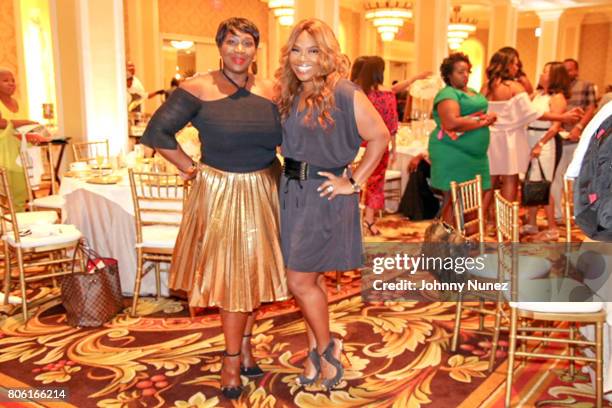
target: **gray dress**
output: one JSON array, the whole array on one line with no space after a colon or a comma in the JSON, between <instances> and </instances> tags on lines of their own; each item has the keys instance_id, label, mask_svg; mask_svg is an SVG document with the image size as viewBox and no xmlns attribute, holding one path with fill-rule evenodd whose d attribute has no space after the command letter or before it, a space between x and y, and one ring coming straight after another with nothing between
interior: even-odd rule
<instances>
[{"instance_id":1,"label":"gray dress","mask_svg":"<svg viewBox=\"0 0 612 408\"><path fill-rule=\"evenodd\" d=\"M325 197L320 197L317 189L326 179L313 179L300 182L282 176L280 188L281 220L281 244L285 264L288 269L304 272L318 272L355 269L363 266L363 253L358 202L358 195L340 195L330 201ZM283 156L325 168L335 168L348 165L354 160L362 141L358 133L353 104L354 94L359 88L347 80L339 80L334 91L336 109L331 113L335 122L334 126L324 129L319 126L309 126L303 123L305 112L297 112L297 97L291 114L283 124L283 134L282 151Z\"/></svg>"}]
</instances>

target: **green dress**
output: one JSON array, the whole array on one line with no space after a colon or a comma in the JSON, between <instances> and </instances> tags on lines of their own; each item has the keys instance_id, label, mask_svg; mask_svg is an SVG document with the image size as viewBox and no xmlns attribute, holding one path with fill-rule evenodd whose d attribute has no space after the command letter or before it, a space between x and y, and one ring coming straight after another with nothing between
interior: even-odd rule
<instances>
[{"instance_id":1,"label":"green dress","mask_svg":"<svg viewBox=\"0 0 612 408\"><path fill-rule=\"evenodd\" d=\"M8 124L6 128L0 130L0 166L6 169L9 184L11 191L16 212L24 211L26 201L28 196L24 169L16 162L19 157L21 140L14 136L14 128L11 120L16 119L16 114L11 111L0 101L0 113L3 119L7 120Z\"/></svg>"},{"instance_id":2,"label":"green dress","mask_svg":"<svg viewBox=\"0 0 612 408\"><path fill-rule=\"evenodd\" d=\"M440 118L437 111L437 106L442 100L452 99L459 103L461 117L481 111L486 113L488 105L487 99L482 95L471 89L469 89L473 96L450 86L446 86L438 92L434 100L433 116L437 126L429 136L429 153L431 161L431 187L444 191L450 190L450 181L463 182L475 178L479 173L482 178L483 189L489 189L491 184L487 151L489 144L489 127L484 127L463 133L458 139L453 141L448 135L444 134L441 140L437 139L441 128Z\"/></svg>"}]
</instances>

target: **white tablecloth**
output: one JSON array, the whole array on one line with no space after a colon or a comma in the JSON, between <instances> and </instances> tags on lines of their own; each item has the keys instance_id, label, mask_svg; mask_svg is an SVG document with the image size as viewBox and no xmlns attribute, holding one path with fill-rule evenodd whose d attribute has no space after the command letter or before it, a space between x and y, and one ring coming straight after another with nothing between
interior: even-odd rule
<instances>
[{"instance_id":1,"label":"white tablecloth","mask_svg":"<svg viewBox=\"0 0 612 408\"><path fill-rule=\"evenodd\" d=\"M87 239L92 247L103 256L118 259L122 290L125 295L132 295L133 291L136 271L136 256L135 247L136 237L134 211L127 171L119 172L123 179L118 184L108 185L90 184L83 179L63 177L59 194L65 197L66 203L62 213L64 218L63 222L75 225ZM156 294L154 274L149 272L143 279L141 289L141 295ZM162 271L162 295L168 296L167 279L167 274Z\"/></svg>"}]
</instances>

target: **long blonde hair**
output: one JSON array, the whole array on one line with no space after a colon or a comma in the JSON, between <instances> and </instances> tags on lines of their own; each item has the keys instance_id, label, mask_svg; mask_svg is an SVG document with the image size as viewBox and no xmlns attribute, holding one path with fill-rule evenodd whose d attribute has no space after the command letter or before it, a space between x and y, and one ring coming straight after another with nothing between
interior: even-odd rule
<instances>
[{"instance_id":1,"label":"long blonde hair","mask_svg":"<svg viewBox=\"0 0 612 408\"><path fill-rule=\"evenodd\" d=\"M319 48L319 64L321 71L313 80L314 85L313 90L304 95L306 106L306 114L304 120L305 124L314 125L313 114L315 110L319 113L316 122L322 127L333 126L334 122L331 112L335 107L334 94L333 90L338 80L342 78L347 78L349 63L348 58L341 53L339 44L331 28L321 20L315 19L307 19L299 22L293 29L286 44L282 47L279 67L275 74L276 83L275 87L276 101L282 120L284 120L290 115L294 100L301 90L301 83L295 75L290 65L289 55L299 35L305 30L312 36Z\"/></svg>"}]
</instances>

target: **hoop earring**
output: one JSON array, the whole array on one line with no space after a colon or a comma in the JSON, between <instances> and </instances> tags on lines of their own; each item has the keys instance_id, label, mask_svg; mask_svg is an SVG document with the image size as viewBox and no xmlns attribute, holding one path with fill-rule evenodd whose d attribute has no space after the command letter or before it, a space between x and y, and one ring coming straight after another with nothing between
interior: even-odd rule
<instances>
[{"instance_id":1,"label":"hoop earring","mask_svg":"<svg viewBox=\"0 0 612 408\"><path fill-rule=\"evenodd\" d=\"M258 67L256 61L253 61L251 64L251 70L253 74L253 75L257 75L258 71Z\"/></svg>"},{"instance_id":2,"label":"hoop earring","mask_svg":"<svg viewBox=\"0 0 612 408\"><path fill-rule=\"evenodd\" d=\"M223 60L220 56L219 61L219 69L222 70L223 70L224 65L223 64Z\"/></svg>"}]
</instances>

